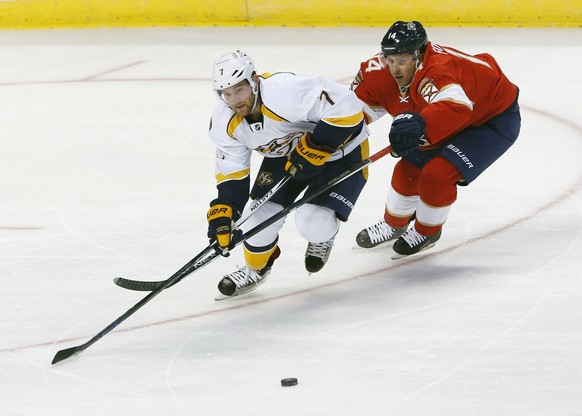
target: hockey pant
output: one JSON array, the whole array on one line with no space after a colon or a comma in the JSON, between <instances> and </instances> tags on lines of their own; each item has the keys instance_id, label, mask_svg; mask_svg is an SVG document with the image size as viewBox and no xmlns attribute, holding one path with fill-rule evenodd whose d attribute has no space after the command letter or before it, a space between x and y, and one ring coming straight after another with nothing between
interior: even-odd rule
<instances>
[{"instance_id":1,"label":"hockey pant","mask_svg":"<svg viewBox=\"0 0 582 416\"><path fill-rule=\"evenodd\" d=\"M421 234L428 236L436 234L442 227L446 220L452 204L456 201L457 193L457 182L461 180L461 174L453 165L444 158L436 157L430 161L421 169L404 159L400 160L395 167L386 201L385 221L392 227L401 228L406 226L411 216L416 213L415 229Z\"/></svg>"},{"instance_id":2,"label":"hockey pant","mask_svg":"<svg viewBox=\"0 0 582 416\"><path fill-rule=\"evenodd\" d=\"M296 209L294 216L297 229L302 237L311 243L320 243L330 239L339 231L340 221L336 215L335 211L329 208L311 204L305 204ZM279 233L287 218L283 217L244 242L244 255L246 264L252 269L259 270L265 267L270 257L277 247ZM284 209L281 205L268 201L245 222L242 228L244 232L248 231L274 215Z\"/></svg>"}]
</instances>

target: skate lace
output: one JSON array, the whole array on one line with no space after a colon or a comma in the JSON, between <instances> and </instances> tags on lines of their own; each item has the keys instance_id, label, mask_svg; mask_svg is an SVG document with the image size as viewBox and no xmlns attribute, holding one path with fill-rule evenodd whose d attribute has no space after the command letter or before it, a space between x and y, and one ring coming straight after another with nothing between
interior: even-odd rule
<instances>
[{"instance_id":1,"label":"skate lace","mask_svg":"<svg viewBox=\"0 0 582 416\"><path fill-rule=\"evenodd\" d=\"M321 243L309 243L306 252L306 256L311 256L320 258L325 259L330 248L332 247L334 238L329 240Z\"/></svg>"},{"instance_id":2,"label":"skate lace","mask_svg":"<svg viewBox=\"0 0 582 416\"><path fill-rule=\"evenodd\" d=\"M402 235L402 237L407 243L410 247L414 247L415 246L422 243L427 237L419 233L413 228L410 228L406 233Z\"/></svg>"},{"instance_id":3,"label":"skate lace","mask_svg":"<svg viewBox=\"0 0 582 416\"><path fill-rule=\"evenodd\" d=\"M383 220L367 228L368 234L372 243L376 243L381 242L388 240L391 236L393 232L392 228Z\"/></svg>"},{"instance_id":4,"label":"skate lace","mask_svg":"<svg viewBox=\"0 0 582 416\"><path fill-rule=\"evenodd\" d=\"M231 273L228 276L236 285L239 288L251 283L252 282L258 282L261 277L258 272L254 270L249 268L248 266L245 266Z\"/></svg>"}]
</instances>

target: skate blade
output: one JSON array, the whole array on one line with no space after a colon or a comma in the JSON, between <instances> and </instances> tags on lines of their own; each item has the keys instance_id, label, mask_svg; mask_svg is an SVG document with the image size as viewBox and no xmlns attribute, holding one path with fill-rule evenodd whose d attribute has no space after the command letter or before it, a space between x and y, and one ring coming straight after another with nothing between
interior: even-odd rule
<instances>
[{"instance_id":1,"label":"skate blade","mask_svg":"<svg viewBox=\"0 0 582 416\"><path fill-rule=\"evenodd\" d=\"M243 292L244 293L236 293L232 295L228 296L223 294L219 292L214 298L215 301L221 301L229 299L243 297L257 289L255 287L255 289Z\"/></svg>"},{"instance_id":2,"label":"skate blade","mask_svg":"<svg viewBox=\"0 0 582 416\"><path fill-rule=\"evenodd\" d=\"M410 256L412 255L405 255L397 253L393 252L395 253L391 256L391 260L399 260ZM414 253L417 254L419 253Z\"/></svg>"},{"instance_id":3,"label":"skate blade","mask_svg":"<svg viewBox=\"0 0 582 416\"><path fill-rule=\"evenodd\" d=\"M375 246L367 248L363 247L360 246L356 244L352 246L352 250L359 251L374 251L383 249L389 246L395 242L395 240L389 240Z\"/></svg>"},{"instance_id":4,"label":"skate blade","mask_svg":"<svg viewBox=\"0 0 582 416\"><path fill-rule=\"evenodd\" d=\"M223 294L219 292L215 297L214 300L216 301L220 301L228 299L235 298L246 295L253 292L266 281L266 277L256 283L247 286L242 289L241 289L234 294L229 296Z\"/></svg>"},{"instance_id":5,"label":"skate blade","mask_svg":"<svg viewBox=\"0 0 582 416\"><path fill-rule=\"evenodd\" d=\"M418 254L431 248L435 246L436 244L436 242L432 243L427 245L416 253L411 254L407 255L394 252L394 253L391 257L392 260L398 260Z\"/></svg>"},{"instance_id":6,"label":"skate blade","mask_svg":"<svg viewBox=\"0 0 582 416\"><path fill-rule=\"evenodd\" d=\"M243 296L243 297L248 294L253 292L258 288L256 287L252 288L254 289L246 290L243 292L236 293L230 296L219 293L215 296L214 300L217 301L222 301L228 299L237 298Z\"/></svg>"},{"instance_id":7,"label":"skate blade","mask_svg":"<svg viewBox=\"0 0 582 416\"><path fill-rule=\"evenodd\" d=\"M222 301L224 300L233 298L238 296L240 296L236 294L231 296L223 295L223 294L219 292L214 298L214 301Z\"/></svg>"}]
</instances>

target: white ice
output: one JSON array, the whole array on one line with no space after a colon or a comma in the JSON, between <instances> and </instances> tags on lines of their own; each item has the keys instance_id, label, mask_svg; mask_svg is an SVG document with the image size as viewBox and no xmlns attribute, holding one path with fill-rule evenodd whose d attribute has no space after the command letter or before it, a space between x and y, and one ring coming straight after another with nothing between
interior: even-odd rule
<instances>
[{"instance_id":1,"label":"white ice","mask_svg":"<svg viewBox=\"0 0 582 416\"><path fill-rule=\"evenodd\" d=\"M326 76L348 86L362 61L375 54L386 28L180 28L167 29L0 31L0 414L4 416L68 415L241 415L564 416L582 415L582 105L582 31L578 29L428 29L431 40L472 53L490 52L521 90L523 128L516 145L472 185L462 189L436 248L397 263L389 259L390 250L353 251L355 233L382 215L386 184L395 160L387 157L370 166L370 179L348 223L343 225L326 269L309 277L302 266L305 247L290 218L281 235L282 254L268 282L248 298L214 303L217 281L243 261L239 249L228 259L221 258L157 296L119 326L82 353L51 366L56 351L86 342L147 295L124 290L111 283L116 276L150 280L166 279L207 245L205 211L214 194L213 149L206 135L210 113L216 103L209 80L213 60L219 55L241 47L253 56L260 72L285 71ZM388 119L373 124L372 151L386 146ZM280 387L281 378L298 377L298 387Z\"/></svg>"}]
</instances>

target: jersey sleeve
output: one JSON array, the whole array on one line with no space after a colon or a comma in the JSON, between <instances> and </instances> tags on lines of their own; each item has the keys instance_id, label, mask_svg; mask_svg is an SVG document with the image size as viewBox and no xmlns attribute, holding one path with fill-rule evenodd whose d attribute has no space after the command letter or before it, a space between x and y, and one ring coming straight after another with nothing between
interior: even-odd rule
<instances>
[{"instance_id":1,"label":"jersey sleeve","mask_svg":"<svg viewBox=\"0 0 582 416\"><path fill-rule=\"evenodd\" d=\"M366 123L369 124L377 120L387 114L387 111L379 100L375 97L375 93L378 89L377 81L372 74L376 71L382 71L382 66L379 60L379 55L376 56L360 64L360 68L350 87L350 88L356 95L361 102L364 113Z\"/></svg>"},{"instance_id":2,"label":"jersey sleeve","mask_svg":"<svg viewBox=\"0 0 582 416\"><path fill-rule=\"evenodd\" d=\"M362 129L364 118L361 104L353 92L330 80L322 77L302 77L289 74L279 74L278 79L279 85L277 89L278 97L268 97L267 101L275 105L275 112L282 115L291 122L306 122L311 123L315 126L312 135L313 143L323 147L326 151L333 152L351 138L357 136Z\"/></svg>"},{"instance_id":3,"label":"jersey sleeve","mask_svg":"<svg viewBox=\"0 0 582 416\"><path fill-rule=\"evenodd\" d=\"M307 118L312 118L317 124L312 135L312 142L327 149L331 152L346 144L350 139L357 136L362 129L364 122L364 115L361 104L353 92L327 79L320 79L321 83L321 91L310 111Z\"/></svg>"},{"instance_id":4,"label":"jersey sleeve","mask_svg":"<svg viewBox=\"0 0 582 416\"><path fill-rule=\"evenodd\" d=\"M235 221L239 218L248 198L250 187L250 167L252 150L229 135L227 130L228 122L231 116L229 112L225 111L219 107L213 114L211 120L209 134L210 139L216 145L215 162L215 175L218 193L218 201L229 205L233 208Z\"/></svg>"}]
</instances>

